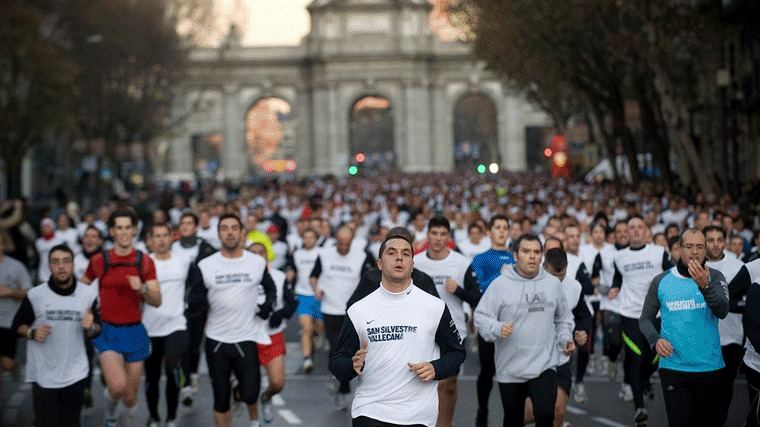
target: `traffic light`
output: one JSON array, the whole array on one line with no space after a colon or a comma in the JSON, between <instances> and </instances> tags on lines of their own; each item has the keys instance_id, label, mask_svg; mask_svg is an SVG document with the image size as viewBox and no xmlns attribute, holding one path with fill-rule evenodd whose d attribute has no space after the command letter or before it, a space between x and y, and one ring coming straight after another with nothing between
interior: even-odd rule
<instances>
[{"instance_id":1,"label":"traffic light","mask_svg":"<svg viewBox=\"0 0 760 427\"><path fill-rule=\"evenodd\" d=\"M546 158L551 158L553 154L553 152L551 148L548 147L544 149L543 153Z\"/></svg>"},{"instance_id":2,"label":"traffic light","mask_svg":"<svg viewBox=\"0 0 760 427\"><path fill-rule=\"evenodd\" d=\"M488 168L491 173L493 174L497 174L499 171L499 165L496 163L491 163Z\"/></svg>"},{"instance_id":3,"label":"traffic light","mask_svg":"<svg viewBox=\"0 0 760 427\"><path fill-rule=\"evenodd\" d=\"M348 167L348 173L350 176L354 176L358 174L359 170L358 166L352 165Z\"/></svg>"},{"instance_id":4,"label":"traffic light","mask_svg":"<svg viewBox=\"0 0 760 427\"><path fill-rule=\"evenodd\" d=\"M483 163L477 165L477 172L480 174L484 174L486 171L486 167Z\"/></svg>"},{"instance_id":5,"label":"traffic light","mask_svg":"<svg viewBox=\"0 0 760 427\"><path fill-rule=\"evenodd\" d=\"M363 163L366 159L366 157L364 153L362 152L360 152L355 155L355 159L357 163Z\"/></svg>"}]
</instances>

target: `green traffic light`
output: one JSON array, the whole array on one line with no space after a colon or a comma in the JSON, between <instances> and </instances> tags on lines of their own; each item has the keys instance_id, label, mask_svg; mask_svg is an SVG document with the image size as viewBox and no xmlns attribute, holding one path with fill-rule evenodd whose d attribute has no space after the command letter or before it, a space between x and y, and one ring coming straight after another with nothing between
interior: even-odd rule
<instances>
[{"instance_id":1,"label":"green traffic light","mask_svg":"<svg viewBox=\"0 0 760 427\"><path fill-rule=\"evenodd\" d=\"M359 170L357 166L353 165L348 168L348 174L352 176L353 176L357 175Z\"/></svg>"},{"instance_id":2,"label":"green traffic light","mask_svg":"<svg viewBox=\"0 0 760 427\"><path fill-rule=\"evenodd\" d=\"M480 174L484 174L486 171L486 166L483 164L478 164L477 168L477 172Z\"/></svg>"}]
</instances>

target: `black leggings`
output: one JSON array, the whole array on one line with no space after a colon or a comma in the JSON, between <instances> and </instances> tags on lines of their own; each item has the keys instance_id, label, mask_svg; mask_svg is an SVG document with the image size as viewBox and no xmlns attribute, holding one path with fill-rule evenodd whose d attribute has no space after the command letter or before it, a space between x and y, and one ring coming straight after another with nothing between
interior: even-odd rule
<instances>
[{"instance_id":1,"label":"black leggings","mask_svg":"<svg viewBox=\"0 0 760 427\"><path fill-rule=\"evenodd\" d=\"M747 380L749 403L749 411L746 420L745 427L760 427L760 373L749 367L745 363L744 367L745 375Z\"/></svg>"},{"instance_id":2,"label":"black leggings","mask_svg":"<svg viewBox=\"0 0 760 427\"><path fill-rule=\"evenodd\" d=\"M623 339L625 343L626 353L626 360L631 360L628 366L629 372L629 378L634 398L635 408L644 408L643 395L645 386L649 384L650 378L657 368L656 354L651 348L648 342L641 332L639 326L637 319L621 316L623 333ZM655 326L659 331L659 321L655 321Z\"/></svg>"},{"instance_id":3,"label":"black leggings","mask_svg":"<svg viewBox=\"0 0 760 427\"><path fill-rule=\"evenodd\" d=\"M744 352L743 346L736 344L730 344L721 347L721 350L725 366L720 372L720 381L719 385L721 392L716 395L717 401L717 406L716 410L720 415L720 425L723 425L727 419L733 395L734 382L736 378L739 366L740 366Z\"/></svg>"},{"instance_id":4,"label":"black leggings","mask_svg":"<svg viewBox=\"0 0 760 427\"><path fill-rule=\"evenodd\" d=\"M33 404L36 427L80 427L80 417L83 404L84 390L87 384L86 378L64 388L54 389L41 388L37 383L33 383L32 391L33 397Z\"/></svg>"},{"instance_id":5,"label":"black leggings","mask_svg":"<svg viewBox=\"0 0 760 427\"><path fill-rule=\"evenodd\" d=\"M536 427L553 427L554 410L557 393L557 380L556 371L551 369L543 372L539 377L523 383L499 383L499 386L504 414L503 427L524 427L525 399L530 396L533 407Z\"/></svg>"},{"instance_id":6,"label":"black leggings","mask_svg":"<svg viewBox=\"0 0 760 427\"><path fill-rule=\"evenodd\" d=\"M623 346L622 335L622 325L621 316L614 312L608 310L602 311L602 321L604 333L604 337L603 354L608 357L611 362L617 362L618 358Z\"/></svg>"},{"instance_id":7,"label":"black leggings","mask_svg":"<svg viewBox=\"0 0 760 427\"><path fill-rule=\"evenodd\" d=\"M225 413L230 410L231 387L230 376L233 371L239 383L240 400L249 405L256 403L260 389L260 368L258 360L258 351L256 343L251 341L229 344L219 342L206 337L205 352L214 395L214 412Z\"/></svg>"},{"instance_id":8,"label":"black leggings","mask_svg":"<svg viewBox=\"0 0 760 427\"><path fill-rule=\"evenodd\" d=\"M487 415L488 411L490 394L493 386L493 378L495 374L495 344L491 342L485 341L478 333L477 337L478 341L478 354L480 365L480 371L477 378L476 386L478 406L478 413L483 416Z\"/></svg>"},{"instance_id":9,"label":"black leggings","mask_svg":"<svg viewBox=\"0 0 760 427\"><path fill-rule=\"evenodd\" d=\"M594 353L594 345L597 327L597 319L599 312L599 302L592 302L591 304L592 310L592 327L589 335L586 344L582 346L578 346L577 357L576 383L582 383L590 360L590 356ZM585 303L584 299L581 303Z\"/></svg>"},{"instance_id":10,"label":"black leggings","mask_svg":"<svg viewBox=\"0 0 760 427\"><path fill-rule=\"evenodd\" d=\"M203 338L206 319L206 314L204 313L200 315L187 316L187 321L188 343L187 350L183 357L182 364L185 376L189 382L190 375L198 372L198 368L200 357L201 345Z\"/></svg>"},{"instance_id":11,"label":"black leggings","mask_svg":"<svg viewBox=\"0 0 760 427\"><path fill-rule=\"evenodd\" d=\"M172 420L176 419L179 389L184 386L186 378L181 368L181 361L187 347L187 331L177 331L165 337L151 337L151 354L145 362L146 388L146 398L149 411L152 419L160 419L158 408L159 396L159 386L162 364L166 375L166 385L165 392L167 403L167 419Z\"/></svg>"},{"instance_id":12,"label":"black leggings","mask_svg":"<svg viewBox=\"0 0 760 427\"><path fill-rule=\"evenodd\" d=\"M338 348L338 340L345 317L345 315L335 315L323 314L323 318L326 336L330 345L331 352ZM342 394L346 394L350 393L350 382L340 382L340 384L338 392Z\"/></svg>"},{"instance_id":13,"label":"black leggings","mask_svg":"<svg viewBox=\"0 0 760 427\"><path fill-rule=\"evenodd\" d=\"M352 427L425 427L421 424L394 424L381 421L364 416L360 416L352 419Z\"/></svg>"},{"instance_id":14,"label":"black leggings","mask_svg":"<svg viewBox=\"0 0 760 427\"><path fill-rule=\"evenodd\" d=\"M714 407L716 399L720 393L719 387L720 379L720 371L702 372L695 373L691 372L683 372L666 369L659 369L669 427L714 427L724 425L719 420L720 414Z\"/></svg>"}]
</instances>

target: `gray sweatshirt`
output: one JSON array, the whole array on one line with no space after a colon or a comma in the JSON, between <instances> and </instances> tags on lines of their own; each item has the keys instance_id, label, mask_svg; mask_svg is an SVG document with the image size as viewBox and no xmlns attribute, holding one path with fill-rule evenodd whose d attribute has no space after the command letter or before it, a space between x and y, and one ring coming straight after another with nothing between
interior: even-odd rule
<instances>
[{"instance_id":1,"label":"gray sweatshirt","mask_svg":"<svg viewBox=\"0 0 760 427\"><path fill-rule=\"evenodd\" d=\"M571 340L574 323L559 280L541 269L535 277L530 279L520 276L515 267L511 267L491 283L478 304L474 317L475 324L481 336L487 341L495 342L495 362L497 383L521 383L536 378L549 369L555 369L558 364L559 356L567 341ZM511 323L513 327L512 334L508 338L500 339L500 331L503 323Z\"/></svg>"}]
</instances>

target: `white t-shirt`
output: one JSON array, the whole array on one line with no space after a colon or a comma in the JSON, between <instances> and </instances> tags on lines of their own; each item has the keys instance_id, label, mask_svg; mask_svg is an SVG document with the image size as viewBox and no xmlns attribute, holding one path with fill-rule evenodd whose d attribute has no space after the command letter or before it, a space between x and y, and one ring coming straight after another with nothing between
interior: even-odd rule
<instances>
[{"instance_id":1,"label":"white t-shirt","mask_svg":"<svg viewBox=\"0 0 760 427\"><path fill-rule=\"evenodd\" d=\"M617 253L614 257L615 267L622 277L622 285L618 295L619 303L618 312L621 316L638 319L641 315L645 298L653 279L659 274L663 272L663 264L665 253L664 248L656 245L648 244L639 250L634 250L629 247Z\"/></svg>"},{"instance_id":2,"label":"white t-shirt","mask_svg":"<svg viewBox=\"0 0 760 427\"><path fill-rule=\"evenodd\" d=\"M314 295L313 289L310 283L310 276L320 252L320 248L316 247L307 250L303 248L296 250L293 254L293 260L296 270L296 293L299 295L310 296Z\"/></svg>"},{"instance_id":3,"label":"white t-shirt","mask_svg":"<svg viewBox=\"0 0 760 427\"><path fill-rule=\"evenodd\" d=\"M744 340L744 333L741 313L732 313L730 311L724 319L719 319L719 326L720 342L721 346L732 344L737 344L742 345ZM707 261L706 266L719 271L724 275L727 283L731 282L744 264L739 260L732 256L724 255L722 259L717 261Z\"/></svg>"},{"instance_id":4,"label":"white t-shirt","mask_svg":"<svg viewBox=\"0 0 760 427\"><path fill-rule=\"evenodd\" d=\"M278 270L285 266L287 262L288 247L286 243L279 240L272 242L272 248L274 252L275 256L274 260L270 264L271 269Z\"/></svg>"},{"instance_id":5,"label":"white t-shirt","mask_svg":"<svg viewBox=\"0 0 760 427\"><path fill-rule=\"evenodd\" d=\"M568 311L571 311L575 309L580 297L582 290L582 285L573 277L566 275L564 280L561 283L561 289L564 295L568 305ZM566 355L561 351L557 352L559 359L558 366L570 361L571 355Z\"/></svg>"},{"instance_id":6,"label":"white t-shirt","mask_svg":"<svg viewBox=\"0 0 760 427\"><path fill-rule=\"evenodd\" d=\"M158 259L154 254L150 255L154 262L161 293L161 304L158 308L146 303L143 308L142 321L150 337L165 337L176 331L186 330L186 319L184 315L186 282L192 260L189 254L172 252L170 258L165 260Z\"/></svg>"},{"instance_id":7,"label":"white t-shirt","mask_svg":"<svg viewBox=\"0 0 760 427\"><path fill-rule=\"evenodd\" d=\"M70 227L65 230L59 230L61 229L55 231L56 236L59 236L69 247L75 254L81 253L81 248L79 244L79 236L76 229Z\"/></svg>"},{"instance_id":8,"label":"white t-shirt","mask_svg":"<svg viewBox=\"0 0 760 427\"><path fill-rule=\"evenodd\" d=\"M273 307L273 312L284 308L284 296L286 275L282 271L270 268L269 272L274 282L276 289L276 296L275 303ZM283 331L286 329L287 323L286 319L283 319L280 325L275 328L270 327L267 321L267 331L270 336L274 335Z\"/></svg>"},{"instance_id":9,"label":"white t-shirt","mask_svg":"<svg viewBox=\"0 0 760 427\"><path fill-rule=\"evenodd\" d=\"M227 258L218 252L198 262L207 291L209 310L206 327L206 337L227 344L252 341L262 344L272 344L267 332L265 321L256 316L259 288L267 268L265 258L243 250L243 256L236 258Z\"/></svg>"},{"instance_id":10,"label":"white t-shirt","mask_svg":"<svg viewBox=\"0 0 760 427\"><path fill-rule=\"evenodd\" d=\"M468 239L463 240L461 243L457 243L459 249L464 256L470 260L472 260L476 255L486 251L491 248L491 243L490 238L484 237L478 244L474 244Z\"/></svg>"},{"instance_id":11,"label":"white t-shirt","mask_svg":"<svg viewBox=\"0 0 760 427\"><path fill-rule=\"evenodd\" d=\"M97 290L79 282L71 295L61 295L52 290L47 283L28 290L27 297L34 311L35 320L31 326L37 328L45 323L51 326L51 330L44 344L30 339L27 343L26 383L37 383L40 387L54 389L66 387L86 378L89 372L89 364L84 343L84 330L81 324L82 318L92 306L97 297Z\"/></svg>"},{"instance_id":12,"label":"white t-shirt","mask_svg":"<svg viewBox=\"0 0 760 427\"><path fill-rule=\"evenodd\" d=\"M345 255L340 255L335 247L321 248L319 256L319 261L321 265L321 273L318 279L318 288L324 292L321 302L321 312L330 315L345 315L347 303L359 283L364 263L367 256L364 251L350 251Z\"/></svg>"},{"instance_id":13,"label":"white t-shirt","mask_svg":"<svg viewBox=\"0 0 760 427\"><path fill-rule=\"evenodd\" d=\"M203 238L207 242L213 247L218 250L221 248L221 242L219 238L218 233L217 227L210 222L209 228L205 229L200 226L197 229L196 236Z\"/></svg>"},{"instance_id":14,"label":"white t-shirt","mask_svg":"<svg viewBox=\"0 0 760 427\"><path fill-rule=\"evenodd\" d=\"M450 250L448 255L445 259L437 260L431 259L428 255L427 251L417 254L414 258L414 267L430 276L433 280L440 298L445 302L456 325L461 338L464 339L467 335L467 326L465 318L465 313L462 300L455 295L448 292L445 288L445 282L449 277L456 281L459 287L464 288L464 284L465 276L470 264L469 260L461 254Z\"/></svg>"}]
</instances>

